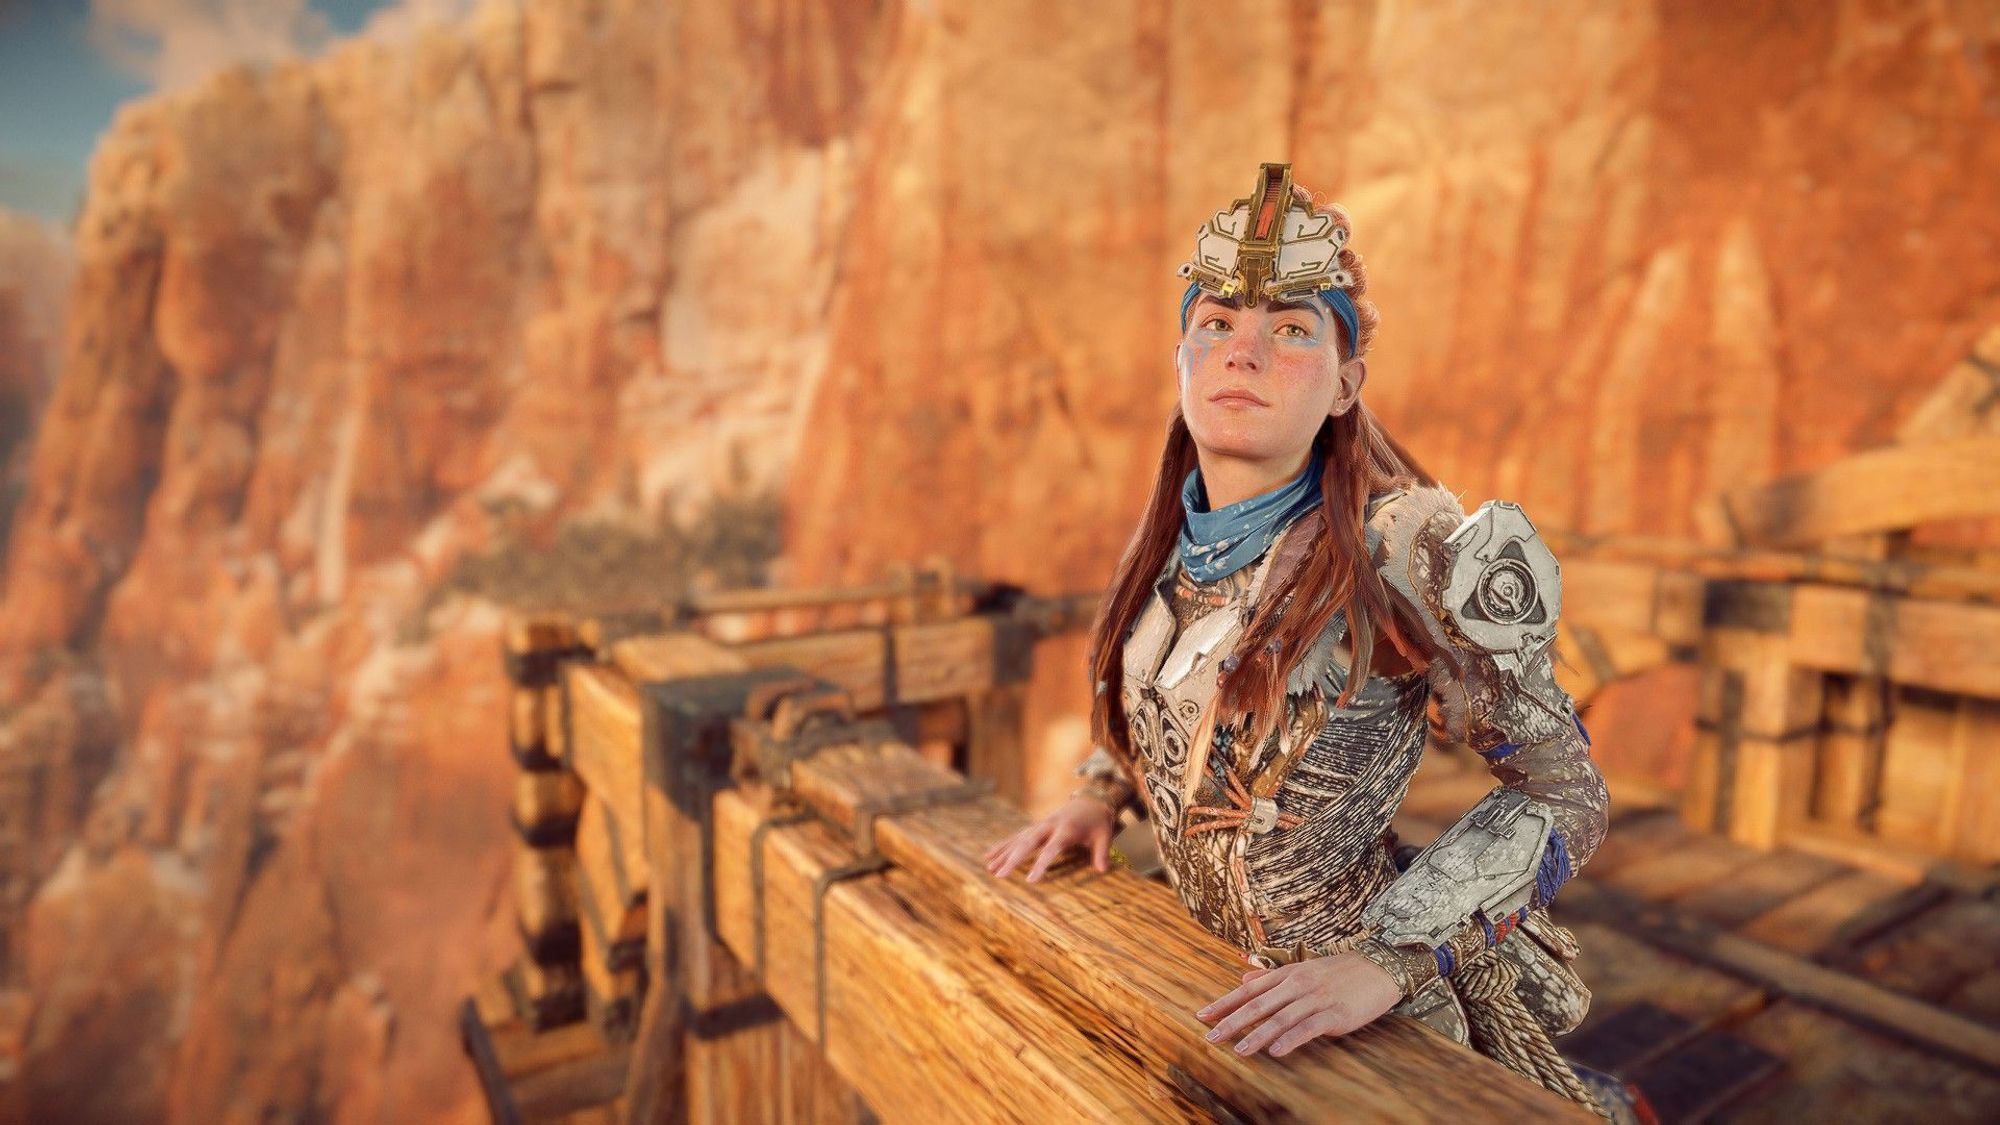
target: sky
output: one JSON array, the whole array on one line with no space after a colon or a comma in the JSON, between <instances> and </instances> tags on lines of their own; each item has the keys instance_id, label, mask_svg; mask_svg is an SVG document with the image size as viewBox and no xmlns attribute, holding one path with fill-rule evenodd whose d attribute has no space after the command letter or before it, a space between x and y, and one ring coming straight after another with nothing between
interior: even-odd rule
<instances>
[{"instance_id":1,"label":"sky","mask_svg":"<svg viewBox=\"0 0 2000 1125\"><path fill-rule=\"evenodd\" d=\"M445 14L464 5L456 0L0 0L0 207L67 227L80 208L90 153L122 101L185 85L224 64L317 53L332 42L361 32L385 8Z\"/></svg>"}]
</instances>

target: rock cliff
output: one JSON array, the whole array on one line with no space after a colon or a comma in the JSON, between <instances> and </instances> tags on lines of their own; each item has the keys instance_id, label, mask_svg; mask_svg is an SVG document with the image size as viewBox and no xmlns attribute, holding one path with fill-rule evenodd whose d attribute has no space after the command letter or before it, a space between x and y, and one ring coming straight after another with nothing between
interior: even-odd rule
<instances>
[{"instance_id":1,"label":"rock cliff","mask_svg":"<svg viewBox=\"0 0 2000 1125\"><path fill-rule=\"evenodd\" d=\"M778 580L872 579L885 561L941 552L961 570L1055 591L1102 584L1149 483L1172 390L1174 267L1206 213L1244 192L1259 160L1292 159L1300 181L1349 205L1384 320L1366 398L1467 505L1505 495L1552 528L1685 534L1694 498L1886 440L1900 415L2000 312L2000 218L1982 189L2000 174L2000 25L1964 6L1903 11L1867 5L1567 3L1531 16L1477 3L1201 5L784 0L768 5L490 2L461 24L259 71L240 69L124 110L94 159L62 362L7 547L0 615L0 795L37 820L10 876L35 894L8 922L10 980L26 994L27 1104L54 1119L479 1120L484 1112L454 1039L449 1006L513 948L505 875L508 783L495 633L503 604L645 597L705 569L724 582L763 574L768 539L740 529L783 518ZM1080 646L1045 651L1030 717L1052 797L1080 743ZM551 550L567 563L510 586ZM602 588L606 550L629 585Z\"/></svg>"}]
</instances>

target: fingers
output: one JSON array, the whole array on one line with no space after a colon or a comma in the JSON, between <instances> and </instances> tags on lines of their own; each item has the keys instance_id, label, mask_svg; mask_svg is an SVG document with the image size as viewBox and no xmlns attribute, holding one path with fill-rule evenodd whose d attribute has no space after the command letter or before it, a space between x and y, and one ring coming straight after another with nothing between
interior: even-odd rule
<instances>
[{"instance_id":1,"label":"fingers","mask_svg":"<svg viewBox=\"0 0 2000 1125\"><path fill-rule=\"evenodd\" d=\"M1058 832L1052 834L1043 846L1040 854L1026 881L1031 883L1037 882L1055 860L1069 847L1071 840L1065 833Z\"/></svg>"},{"instance_id":2,"label":"fingers","mask_svg":"<svg viewBox=\"0 0 2000 1125\"><path fill-rule=\"evenodd\" d=\"M1273 1057L1281 1057L1307 1042L1322 1035L1340 1035L1354 1029L1346 1026L1347 1021L1338 1010L1324 1009L1300 1021L1278 1038L1272 1045L1269 1052Z\"/></svg>"},{"instance_id":3,"label":"fingers","mask_svg":"<svg viewBox=\"0 0 2000 1125\"><path fill-rule=\"evenodd\" d=\"M1109 854L1112 837L1111 831L1107 828L1098 831L1093 834L1093 857L1095 869L1101 872L1109 871Z\"/></svg>"},{"instance_id":4,"label":"fingers","mask_svg":"<svg viewBox=\"0 0 2000 1125\"><path fill-rule=\"evenodd\" d=\"M1206 1038L1217 1042L1233 1037L1246 1027L1267 1015L1289 997L1293 974L1286 971L1290 966L1269 971L1254 980L1250 980L1195 1014L1204 1021L1222 1020Z\"/></svg>"},{"instance_id":5,"label":"fingers","mask_svg":"<svg viewBox=\"0 0 2000 1125\"><path fill-rule=\"evenodd\" d=\"M1249 1032L1236 1045L1237 1053L1246 1055L1255 1053L1290 1031L1300 1023L1324 1010L1324 998L1307 993L1294 999Z\"/></svg>"},{"instance_id":6,"label":"fingers","mask_svg":"<svg viewBox=\"0 0 2000 1125\"><path fill-rule=\"evenodd\" d=\"M999 856L988 868L999 878L1005 879L1027 855L1040 845L1043 837L1050 829L1045 824L1036 824L1022 830L1004 841Z\"/></svg>"}]
</instances>

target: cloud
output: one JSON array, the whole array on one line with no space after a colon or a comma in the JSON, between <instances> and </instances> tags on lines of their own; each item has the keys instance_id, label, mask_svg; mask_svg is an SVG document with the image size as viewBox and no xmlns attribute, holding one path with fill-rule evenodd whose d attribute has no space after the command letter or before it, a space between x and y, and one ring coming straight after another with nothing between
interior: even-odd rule
<instances>
[{"instance_id":1,"label":"cloud","mask_svg":"<svg viewBox=\"0 0 2000 1125\"><path fill-rule=\"evenodd\" d=\"M334 36L327 20L304 0L91 0L89 33L92 44L112 64L165 90L185 86L224 66L244 62L263 64L317 51Z\"/></svg>"},{"instance_id":2,"label":"cloud","mask_svg":"<svg viewBox=\"0 0 2000 1125\"><path fill-rule=\"evenodd\" d=\"M458 21L474 8L476 0L400 0L387 5L370 16L361 34L378 40L394 42L410 38L427 26Z\"/></svg>"}]
</instances>

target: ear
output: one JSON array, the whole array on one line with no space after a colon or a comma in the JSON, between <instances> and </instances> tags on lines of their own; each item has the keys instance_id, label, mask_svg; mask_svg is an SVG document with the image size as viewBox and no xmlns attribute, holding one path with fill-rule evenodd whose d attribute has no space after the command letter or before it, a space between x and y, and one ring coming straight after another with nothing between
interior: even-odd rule
<instances>
[{"instance_id":1,"label":"ear","mask_svg":"<svg viewBox=\"0 0 2000 1125\"><path fill-rule=\"evenodd\" d=\"M1328 415L1337 417L1347 412L1358 402L1367 374L1366 361L1358 356L1342 363L1338 369L1341 386Z\"/></svg>"}]
</instances>

